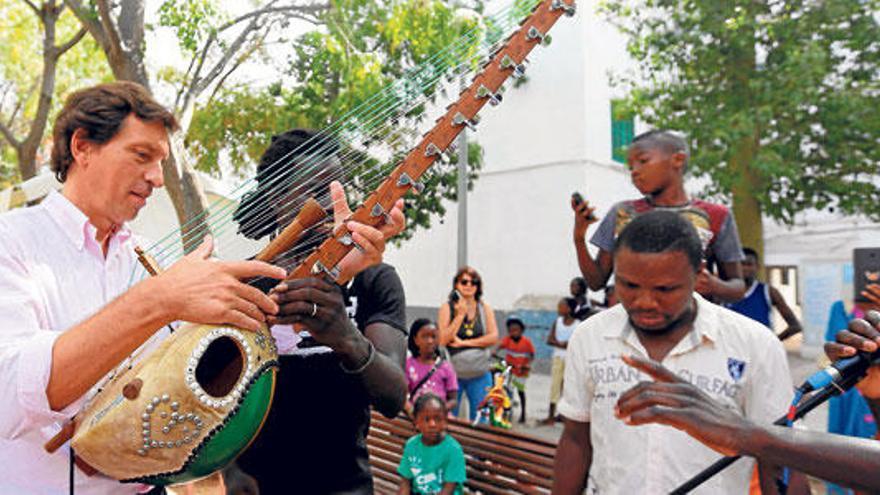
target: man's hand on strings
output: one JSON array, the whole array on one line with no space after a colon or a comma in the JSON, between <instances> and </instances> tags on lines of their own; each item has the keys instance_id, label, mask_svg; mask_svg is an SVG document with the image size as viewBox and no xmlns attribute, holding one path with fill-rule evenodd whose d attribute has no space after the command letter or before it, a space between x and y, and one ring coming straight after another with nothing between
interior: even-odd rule
<instances>
[{"instance_id":1,"label":"man's hand on strings","mask_svg":"<svg viewBox=\"0 0 880 495\"><path fill-rule=\"evenodd\" d=\"M341 260L338 266L340 273L337 281L343 284L365 269L381 262L385 247L386 240L402 232L405 226L405 218L403 212L403 200L398 200L389 212L388 221L378 227L374 227L349 220L352 213L347 201L343 187L337 180L330 183L330 191L334 212L334 222L336 229L344 224L351 233L353 241L362 249L353 249Z\"/></svg>"},{"instance_id":2,"label":"man's hand on strings","mask_svg":"<svg viewBox=\"0 0 880 495\"><path fill-rule=\"evenodd\" d=\"M741 416L720 404L691 384L685 381L658 363L634 356L621 356L625 363L651 376L655 382L641 382L621 395L615 408L615 415L630 425L641 425L651 423L657 423L667 425L683 431L710 448L724 455L736 455L744 452L742 441L755 427Z\"/></svg>"},{"instance_id":3,"label":"man's hand on strings","mask_svg":"<svg viewBox=\"0 0 880 495\"><path fill-rule=\"evenodd\" d=\"M342 294L337 285L318 278L304 278L284 281L271 290L269 297L279 306L277 314L268 318L270 324L292 325L299 324L305 327L316 341L337 351L343 350L354 339L363 338L360 333L352 324L347 314Z\"/></svg>"},{"instance_id":4,"label":"man's hand on strings","mask_svg":"<svg viewBox=\"0 0 880 495\"><path fill-rule=\"evenodd\" d=\"M880 314L876 311L868 311L864 319L857 318L850 321L846 330L842 330L835 335L836 342L825 343L825 353L832 361L852 357L858 352L875 353L880 347ZM869 368L867 376L856 385L859 391L868 399L880 399L880 365L876 365Z\"/></svg>"},{"instance_id":5,"label":"man's hand on strings","mask_svg":"<svg viewBox=\"0 0 880 495\"><path fill-rule=\"evenodd\" d=\"M259 290L240 281L255 277L285 278L286 274L284 269L259 261L238 261L226 262L210 259L213 248L213 239L207 235L201 245L155 278L150 283L159 284L158 292L167 296L165 307L171 319L207 324L228 324L242 329L258 331L264 323L267 315L274 315L278 310L278 305Z\"/></svg>"}]
</instances>

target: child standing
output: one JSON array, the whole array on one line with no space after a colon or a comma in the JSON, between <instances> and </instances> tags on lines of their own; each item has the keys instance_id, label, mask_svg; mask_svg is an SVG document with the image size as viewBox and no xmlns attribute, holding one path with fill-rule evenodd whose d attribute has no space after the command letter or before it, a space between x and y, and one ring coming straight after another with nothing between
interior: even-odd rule
<instances>
[{"instance_id":1,"label":"child standing","mask_svg":"<svg viewBox=\"0 0 880 495\"><path fill-rule=\"evenodd\" d=\"M703 295L722 302L734 302L742 298L745 292L741 264L742 256L740 242L732 212L725 206L691 198L684 189L684 175L688 158L688 147L684 139L668 131L656 130L637 135L628 149L627 162L633 185L645 196L639 199L623 201L613 205L589 241L600 250L594 259L588 252L585 237L589 225L595 222L594 209L587 201L578 202L573 199L571 205L575 211L574 240L580 269L591 289L598 290L606 284L613 271L612 253L616 237L628 223L638 215L657 209L677 212L695 226L703 244L704 256L709 266L716 265L717 275L704 268L697 278L696 291Z\"/></svg>"},{"instance_id":2,"label":"child standing","mask_svg":"<svg viewBox=\"0 0 880 495\"><path fill-rule=\"evenodd\" d=\"M574 312L578 302L572 298L564 298L559 301L557 309L558 317L554 323L548 335L547 344L553 347L550 400L549 415L541 424L552 425L556 420L556 404L560 400L562 392L565 367L565 356L568 343L576 327L581 322L574 317Z\"/></svg>"},{"instance_id":3,"label":"child standing","mask_svg":"<svg viewBox=\"0 0 880 495\"><path fill-rule=\"evenodd\" d=\"M519 423L526 423L526 395L525 391L526 381L530 373L531 365L535 355L535 348L530 339L524 335L524 323L519 318L509 318L506 322L508 333L500 343L499 349L505 351L504 361L511 366L512 378L511 382L516 389L520 400L521 410Z\"/></svg>"},{"instance_id":4,"label":"child standing","mask_svg":"<svg viewBox=\"0 0 880 495\"><path fill-rule=\"evenodd\" d=\"M430 320L422 318L415 321L411 326L408 338L408 347L412 356L407 358L405 371L408 383L409 399L406 406L407 412L412 412L412 406L420 395L431 393L446 399L446 407L450 410L454 408L457 401L458 384L455 372L449 361L443 358L439 350L439 337L437 327Z\"/></svg>"},{"instance_id":5,"label":"child standing","mask_svg":"<svg viewBox=\"0 0 880 495\"><path fill-rule=\"evenodd\" d=\"M419 433L407 441L399 467L398 472L404 479L400 486L398 495L419 494L438 494L447 495L463 493L462 488L466 478L466 471L464 453L459 443L446 433L447 409L443 400L431 393L426 393L416 400L413 412L415 426Z\"/></svg>"}]
</instances>

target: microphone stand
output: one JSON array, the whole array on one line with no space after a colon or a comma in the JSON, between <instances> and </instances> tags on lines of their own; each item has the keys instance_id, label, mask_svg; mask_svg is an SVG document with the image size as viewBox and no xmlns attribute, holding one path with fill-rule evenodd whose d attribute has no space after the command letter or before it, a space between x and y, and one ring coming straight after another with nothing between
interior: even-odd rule
<instances>
[{"instance_id":1,"label":"microphone stand","mask_svg":"<svg viewBox=\"0 0 880 495\"><path fill-rule=\"evenodd\" d=\"M855 374L843 380L839 385L831 384L819 390L800 403L796 408L793 420L798 420L817 407L832 397L841 394L857 383L864 376ZM741 458L743 456L728 456L720 459L672 491L669 495L682 495L690 492L709 479ZM784 415L773 423L773 425L783 426L787 424L788 418Z\"/></svg>"}]
</instances>

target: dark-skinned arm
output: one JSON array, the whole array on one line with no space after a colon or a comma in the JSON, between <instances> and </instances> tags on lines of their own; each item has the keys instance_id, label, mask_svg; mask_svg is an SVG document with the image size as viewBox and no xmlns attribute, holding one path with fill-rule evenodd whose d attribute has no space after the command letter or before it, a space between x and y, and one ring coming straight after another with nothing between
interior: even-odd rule
<instances>
[{"instance_id":1,"label":"dark-skinned arm","mask_svg":"<svg viewBox=\"0 0 880 495\"><path fill-rule=\"evenodd\" d=\"M554 470L552 494L557 495L581 495L586 488L588 476L592 460L592 447L590 437L590 423L574 421L566 418L564 422L564 430L559 441L554 462Z\"/></svg>"},{"instance_id":2,"label":"dark-skinned arm","mask_svg":"<svg viewBox=\"0 0 880 495\"><path fill-rule=\"evenodd\" d=\"M451 482L447 482L446 484L445 482L441 491L441 495L452 495L454 494L457 487L458 487L458 483Z\"/></svg>"},{"instance_id":3,"label":"dark-skinned arm","mask_svg":"<svg viewBox=\"0 0 880 495\"><path fill-rule=\"evenodd\" d=\"M405 359L406 339L402 331L384 323L375 323L367 326L364 333L365 339L359 343L353 338L351 350L340 352L342 361L348 369L353 369L368 358L369 346L365 340L369 340L375 348L375 355L373 361L360 375L373 406L386 417L394 418L403 408L407 393L407 382L403 370Z\"/></svg>"},{"instance_id":4,"label":"dark-skinned arm","mask_svg":"<svg viewBox=\"0 0 880 495\"><path fill-rule=\"evenodd\" d=\"M546 341L547 344L553 347L559 347L559 343L555 336L556 330L556 320L554 320L548 333Z\"/></svg>"},{"instance_id":5,"label":"dark-skinned arm","mask_svg":"<svg viewBox=\"0 0 880 495\"><path fill-rule=\"evenodd\" d=\"M457 403L457 398L458 390L448 390L446 396L446 407L448 411L453 411Z\"/></svg>"},{"instance_id":6,"label":"dark-skinned arm","mask_svg":"<svg viewBox=\"0 0 880 495\"><path fill-rule=\"evenodd\" d=\"M399 486L398 495L411 495L411 480L407 479L402 479Z\"/></svg>"},{"instance_id":7,"label":"dark-skinned arm","mask_svg":"<svg viewBox=\"0 0 880 495\"><path fill-rule=\"evenodd\" d=\"M347 315L341 291L336 285L316 277L283 282L273 289L272 297L279 305L278 316L270 319L271 324L302 324L318 342L329 347L337 353L344 369L353 370L364 369L357 374L362 381L373 405L385 416L392 417L397 415L403 407L406 396L406 380L403 370L405 351L405 340L403 332L383 322L368 324L363 334L353 325ZM376 350L370 360L370 342Z\"/></svg>"},{"instance_id":8,"label":"dark-skinned arm","mask_svg":"<svg viewBox=\"0 0 880 495\"><path fill-rule=\"evenodd\" d=\"M781 294L776 288L769 286L768 288L772 304L777 310L785 321L787 325L786 329L778 335L778 338L783 341L792 336L802 332L803 328L800 322Z\"/></svg>"},{"instance_id":9,"label":"dark-skinned arm","mask_svg":"<svg viewBox=\"0 0 880 495\"><path fill-rule=\"evenodd\" d=\"M704 267L698 275L695 288L701 295L710 296L715 299L724 302L735 302L741 300L745 293L746 289L742 274L742 269L739 261L733 262L724 262L718 264L719 275L717 276L709 272Z\"/></svg>"},{"instance_id":10,"label":"dark-skinned arm","mask_svg":"<svg viewBox=\"0 0 880 495\"><path fill-rule=\"evenodd\" d=\"M586 244L586 232L589 226L597 221L594 214L595 208L590 206L587 200L578 205L572 200L571 207L575 214L575 219L573 233L573 240L575 245L579 267L591 290L600 290L604 287L610 275L613 265L612 254L604 250L600 250L596 259L590 255Z\"/></svg>"},{"instance_id":11,"label":"dark-skinned arm","mask_svg":"<svg viewBox=\"0 0 880 495\"><path fill-rule=\"evenodd\" d=\"M653 423L664 424L683 431L710 448L724 455L744 455L756 458L764 465L787 466L801 472L843 485L859 489L880 490L880 442L769 425L758 425L725 407L657 363L626 355L625 362L653 377L657 382L643 382L622 394L616 406L616 415L629 424L634 425Z\"/></svg>"}]
</instances>

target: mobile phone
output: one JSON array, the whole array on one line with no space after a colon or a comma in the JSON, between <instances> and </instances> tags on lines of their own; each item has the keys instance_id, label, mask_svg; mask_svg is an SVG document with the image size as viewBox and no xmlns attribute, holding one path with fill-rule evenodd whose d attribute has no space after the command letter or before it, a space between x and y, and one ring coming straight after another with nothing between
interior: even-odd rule
<instances>
[{"instance_id":1,"label":"mobile phone","mask_svg":"<svg viewBox=\"0 0 880 495\"><path fill-rule=\"evenodd\" d=\"M584 197L578 192L576 191L572 193L571 197L574 202L575 206L580 206L584 201ZM588 217L588 220L592 221L597 220L597 217L591 212Z\"/></svg>"},{"instance_id":2,"label":"mobile phone","mask_svg":"<svg viewBox=\"0 0 880 495\"><path fill-rule=\"evenodd\" d=\"M460 293L457 289L453 289L453 290L450 295L450 298L453 303L457 303L461 298L461 294Z\"/></svg>"},{"instance_id":3,"label":"mobile phone","mask_svg":"<svg viewBox=\"0 0 880 495\"><path fill-rule=\"evenodd\" d=\"M871 302L862 294L868 284L880 284L880 248L857 248L853 250L853 270L854 300L858 302Z\"/></svg>"}]
</instances>

